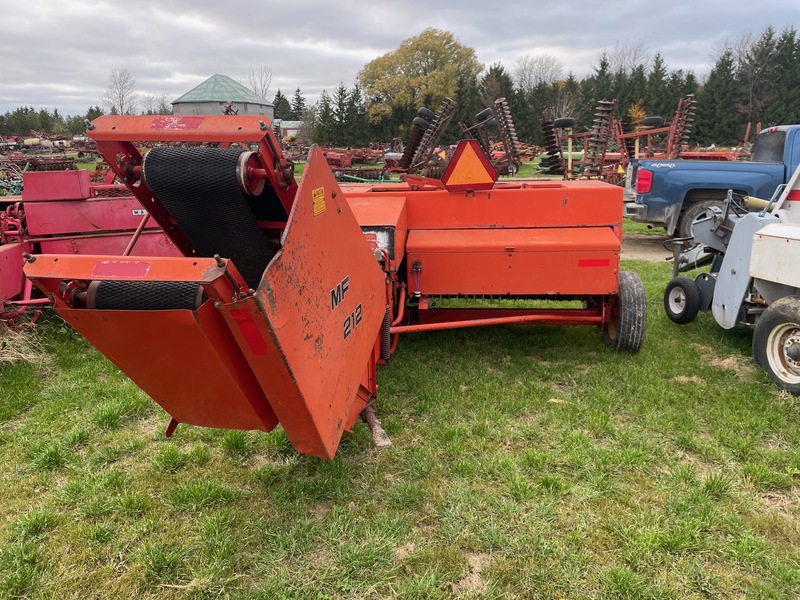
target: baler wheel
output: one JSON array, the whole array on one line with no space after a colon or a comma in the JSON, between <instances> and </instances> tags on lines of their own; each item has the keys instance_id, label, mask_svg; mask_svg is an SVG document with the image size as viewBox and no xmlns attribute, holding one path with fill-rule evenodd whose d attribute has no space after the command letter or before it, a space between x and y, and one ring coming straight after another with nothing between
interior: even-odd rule
<instances>
[{"instance_id":1,"label":"baler wheel","mask_svg":"<svg viewBox=\"0 0 800 600\"><path fill-rule=\"evenodd\" d=\"M641 349L644 339L646 324L646 297L642 282L638 274L628 271L620 271L618 295L612 300L612 319L603 326L603 335L606 345L615 350L636 353Z\"/></svg>"}]
</instances>

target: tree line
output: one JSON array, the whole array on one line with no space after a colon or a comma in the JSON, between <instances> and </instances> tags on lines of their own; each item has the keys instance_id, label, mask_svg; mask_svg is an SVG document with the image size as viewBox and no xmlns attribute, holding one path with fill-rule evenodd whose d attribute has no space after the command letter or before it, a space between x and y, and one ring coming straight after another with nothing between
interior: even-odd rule
<instances>
[{"instance_id":1,"label":"tree line","mask_svg":"<svg viewBox=\"0 0 800 600\"><path fill-rule=\"evenodd\" d=\"M558 58L549 55L525 56L509 67L499 62L488 66L480 64L473 49L461 44L452 33L431 28L402 42L398 48L365 64L350 88L343 83L330 92L324 90L314 104L309 104L298 87L290 97L277 90L273 99L275 119L301 122L299 141L335 146L362 146L374 141L389 142L397 137L404 139L419 106L436 111L446 96L457 101L457 111L442 141L451 142L462 137L458 122L471 122L476 114L499 97L507 98L521 142L542 144L542 123L561 117L576 118L576 131L591 130L596 104L601 100L616 100L615 115L635 128L645 116L661 116L670 121L681 98L694 93L697 107L690 139L691 144L731 146L741 142L748 124L765 126L800 122L800 34L791 26L778 32L771 25L758 35L744 34L715 49L711 71L700 79L691 71L671 70L659 52L651 56L642 42L628 43L604 51L588 76L580 78L565 71ZM0 133L8 135L41 130L53 135L78 134L84 130L84 120L109 112L160 114L170 111L164 95L141 97L138 107L134 102L135 82L125 68L111 73L103 107L90 107L84 115L64 116L58 112L24 106L0 116ZM263 68L251 71L244 81L255 91L266 98L272 71Z\"/></svg>"}]
</instances>

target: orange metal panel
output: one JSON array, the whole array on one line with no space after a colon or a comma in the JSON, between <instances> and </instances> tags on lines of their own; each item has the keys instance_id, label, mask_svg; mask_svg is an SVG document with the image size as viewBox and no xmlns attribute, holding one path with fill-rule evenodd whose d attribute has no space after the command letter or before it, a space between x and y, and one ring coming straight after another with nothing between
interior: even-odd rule
<instances>
[{"instance_id":1,"label":"orange metal panel","mask_svg":"<svg viewBox=\"0 0 800 600\"><path fill-rule=\"evenodd\" d=\"M213 258L159 257L129 257L98 255L51 255L43 254L35 257L35 261L25 265L25 275L32 279L81 280L96 279L123 280L176 281L192 281L209 283L223 276L229 261L223 260L220 267Z\"/></svg>"},{"instance_id":2,"label":"orange metal panel","mask_svg":"<svg viewBox=\"0 0 800 600\"><path fill-rule=\"evenodd\" d=\"M198 142L257 142L263 138L266 130L261 128L260 123L270 124L266 116L250 115L183 116L177 115L155 115L151 117L120 115L105 115L95 119L89 132L91 138L98 141L123 139L134 142L145 141L183 142L189 139Z\"/></svg>"},{"instance_id":3,"label":"orange metal panel","mask_svg":"<svg viewBox=\"0 0 800 600\"><path fill-rule=\"evenodd\" d=\"M391 196L375 195L371 197L362 196L354 198L348 198L348 203L356 219L370 242L371 247L380 247L380 240L375 232L382 230L391 231L393 238L391 248L386 248L390 259L399 263L403 257L406 239L408 231L407 223L406 200L404 196Z\"/></svg>"},{"instance_id":4,"label":"orange metal panel","mask_svg":"<svg viewBox=\"0 0 800 600\"><path fill-rule=\"evenodd\" d=\"M414 275L411 271L416 261L421 261L420 292L431 295L566 295L616 294L620 243L612 228L589 228L497 229L491 230L419 230L410 232L407 243L407 259L408 279L413 289Z\"/></svg>"},{"instance_id":5,"label":"orange metal panel","mask_svg":"<svg viewBox=\"0 0 800 600\"><path fill-rule=\"evenodd\" d=\"M255 297L220 307L293 446L301 452L324 458L332 458L348 421L364 407L366 400L359 396L365 368L371 359L386 306L384 276L319 148L314 148L305 169L282 241L284 246L268 266Z\"/></svg>"},{"instance_id":6,"label":"orange metal panel","mask_svg":"<svg viewBox=\"0 0 800 600\"><path fill-rule=\"evenodd\" d=\"M223 318L209 300L195 312L187 310L152 311L95 310L56 308L57 312L179 422L220 428L272 430L278 422Z\"/></svg>"},{"instance_id":7,"label":"orange metal panel","mask_svg":"<svg viewBox=\"0 0 800 600\"><path fill-rule=\"evenodd\" d=\"M428 229L457 229L610 226L620 229L617 234L621 237L623 192L620 187L596 181L531 181L497 184L492 190L461 193L430 189L411 192L406 184L362 185L350 185L342 187L352 204L363 198L378 204L383 195L405 195L409 230Z\"/></svg>"}]
</instances>

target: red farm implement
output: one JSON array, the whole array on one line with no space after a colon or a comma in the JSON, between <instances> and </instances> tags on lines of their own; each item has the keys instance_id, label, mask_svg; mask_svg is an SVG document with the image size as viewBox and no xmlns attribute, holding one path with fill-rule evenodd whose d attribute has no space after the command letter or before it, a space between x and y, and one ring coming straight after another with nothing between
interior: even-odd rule
<instances>
[{"instance_id":1,"label":"red farm implement","mask_svg":"<svg viewBox=\"0 0 800 600\"><path fill-rule=\"evenodd\" d=\"M271 430L280 424L297 451L330 460L342 437L362 416L378 441L384 438L374 411L377 366L389 360L400 335L414 332L505 324L589 325L598 329L611 349L638 352L644 337L645 297L637 275L619 270L622 227L622 189L599 181L497 181L497 174L477 140L462 140L439 179L408 175L399 183L338 185L320 149L312 148L299 186L267 123L254 116L172 117L105 116L95 120L89 134L118 176L181 251L184 257L129 257L56 253L37 256L25 265L26 274L54 303L55 311L100 350L171 415L168 434L180 423L221 428ZM143 158L134 142L181 142L175 146L156 147ZM468 307L440 307L440 303L466 300ZM516 300L486 304L473 299Z\"/></svg>"}]
</instances>

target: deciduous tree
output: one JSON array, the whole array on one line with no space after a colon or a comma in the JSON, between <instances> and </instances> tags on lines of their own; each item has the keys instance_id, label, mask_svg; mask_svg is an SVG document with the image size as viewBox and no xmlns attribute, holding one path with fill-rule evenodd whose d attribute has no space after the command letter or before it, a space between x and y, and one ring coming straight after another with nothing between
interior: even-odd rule
<instances>
[{"instance_id":1,"label":"deciduous tree","mask_svg":"<svg viewBox=\"0 0 800 600\"><path fill-rule=\"evenodd\" d=\"M121 68L119 69L114 69L110 72L106 91L102 99L107 106L113 111L116 110L118 114L131 114L135 113L137 104L136 81L130 72L127 68Z\"/></svg>"},{"instance_id":2,"label":"deciduous tree","mask_svg":"<svg viewBox=\"0 0 800 600\"><path fill-rule=\"evenodd\" d=\"M435 111L445 97L455 98L459 81L470 75L477 76L482 69L473 49L463 45L449 32L428 28L417 36L404 40L397 49L367 63L360 72L359 79L368 98L370 119L375 124L391 123L397 132L407 128L419 107L425 106Z\"/></svg>"}]
</instances>

